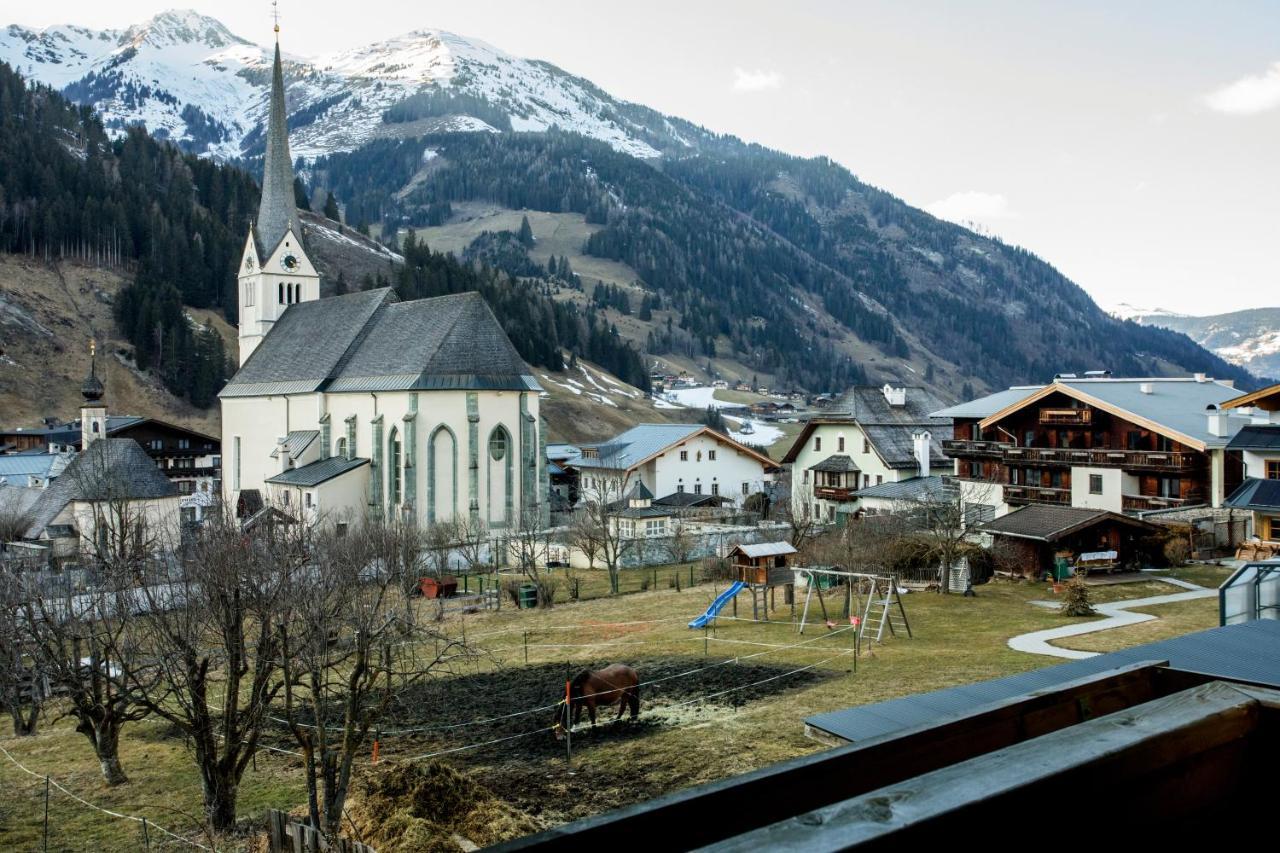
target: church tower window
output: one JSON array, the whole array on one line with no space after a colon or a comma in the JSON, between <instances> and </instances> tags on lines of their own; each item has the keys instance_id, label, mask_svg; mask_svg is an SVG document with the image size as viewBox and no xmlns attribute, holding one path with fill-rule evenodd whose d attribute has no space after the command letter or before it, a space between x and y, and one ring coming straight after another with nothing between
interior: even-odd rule
<instances>
[{"instance_id":1,"label":"church tower window","mask_svg":"<svg viewBox=\"0 0 1280 853\"><path fill-rule=\"evenodd\" d=\"M403 491L403 471L401 463L402 449L398 430L392 426L388 441L388 462L389 506L397 506L401 503Z\"/></svg>"}]
</instances>

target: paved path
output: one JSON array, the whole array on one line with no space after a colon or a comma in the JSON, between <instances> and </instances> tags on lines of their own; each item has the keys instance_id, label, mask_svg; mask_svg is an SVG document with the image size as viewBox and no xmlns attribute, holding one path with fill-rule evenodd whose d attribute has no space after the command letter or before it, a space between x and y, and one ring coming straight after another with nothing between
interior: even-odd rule
<instances>
[{"instance_id":1,"label":"paved path","mask_svg":"<svg viewBox=\"0 0 1280 853\"><path fill-rule=\"evenodd\" d=\"M1008 639L1008 647L1018 651L1069 659L1081 659L1096 656L1098 653L1051 646L1050 641L1113 629L1159 618L1150 614L1130 612L1136 609L1216 596L1218 590L1206 588L1176 578L1160 577L1160 581L1188 589L1185 592L1098 604L1095 609L1106 618L1027 633ZM1033 605L1057 609L1061 603L1054 601L1032 601Z\"/></svg>"}]
</instances>

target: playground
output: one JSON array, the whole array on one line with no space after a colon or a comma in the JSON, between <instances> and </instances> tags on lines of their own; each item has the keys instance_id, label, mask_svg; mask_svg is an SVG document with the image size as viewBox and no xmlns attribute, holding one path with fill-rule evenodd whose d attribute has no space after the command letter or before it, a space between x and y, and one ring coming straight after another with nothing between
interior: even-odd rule
<instances>
[{"instance_id":1,"label":"playground","mask_svg":"<svg viewBox=\"0 0 1280 853\"><path fill-rule=\"evenodd\" d=\"M804 735L803 719L813 714L1050 665L1057 660L1008 648L1009 637L1066 625L1072 620L1031 603L1047 596L1043 584L999 580L979 587L976 598L918 592L901 597L912 635L889 633L878 643L865 630L859 644L844 612L847 597L839 584L823 588L824 619L815 592L803 634L798 630L808 591L794 591L795 618L781 588L767 621L753 621L750 591L738 590L738 619L727 600L703 627L688 627L726 591L729 580L676 590L672 587L539 609L447 615L446 627L485 652L469 671L430 682L397 706L380 731L378 765L367 762L360 772L375 776L409 764L445 763L489 791L500 802L537 826L554 825L825 748ZM48 722L34 738L0 737L0 744L33 773L47 774L86 801L121 814L136 815L195 838L187 815L199 812L199 784L182 742L159 725L136 724L125 729L121 756L133 783L114 789L102 785L93 756L67 722ZM594 731L585 721L573 731L568 745L551 737L553 711L568 678L583 668L598 669L616 661L633 666L641 681L640 719L613 724L614 710L604 710ZM303 780L286 731L271 728L256 762L242 782L241 817L253 824L270 808L293 809L303 802ZM136 845L138 825L94 811L55 791L48 808L59 842L49 849L126 849ZM38 849L44 786L0 756L0 788L6 792L0 847ZM1217 624L1215 600L1180 603L1166 630L1181 633ZM1150 597L1154 582L1105 588L1106 600ZM1141 640L1151 639L1167 621L1160 617L1144 626ZM1088 637L1089 648L1103 649L1108 632Z\"/></svg>"}]
</instances>

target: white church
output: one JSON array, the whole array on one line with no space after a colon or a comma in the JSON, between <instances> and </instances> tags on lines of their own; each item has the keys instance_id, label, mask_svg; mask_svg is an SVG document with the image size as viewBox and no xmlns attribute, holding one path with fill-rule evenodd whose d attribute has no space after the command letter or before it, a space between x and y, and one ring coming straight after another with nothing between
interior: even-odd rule
<instances>
[{"instance_id":1,"label":"white church","mask_svg":"<svg viewBox=\"0 0 1280 853\"><path fill-rule=\"evenodd\" d=\"M221 393L224 498L243 518L270 506L308 522L346 523L398 514L424 525L464 520L497 531L511 529L530 517L545 525L548 508L544 426L539 409L541 389L483 298L474 292L401 303L389 288L321 299L320 277L308 254L294 200L280 52L276 45L262 195L258 217L247 236L238 280L240 368Z\"/></svg>"}]
</instances>

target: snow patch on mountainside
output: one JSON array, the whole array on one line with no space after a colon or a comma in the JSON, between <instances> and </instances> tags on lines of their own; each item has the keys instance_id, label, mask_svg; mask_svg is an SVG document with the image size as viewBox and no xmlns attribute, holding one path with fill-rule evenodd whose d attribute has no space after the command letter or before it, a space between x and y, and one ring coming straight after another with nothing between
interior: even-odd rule
<instances>
[{"instance_id":1,"label":"snow patch on mountainside","mask_svg":"<svg viewBox=\"0 0 1280 853\"><path fill-rule=\"evenodd\" d=\"M142 123L153 133L181 143L200 153L226 159L258 151L268 104L271 50L235 35L215 19L189 11L168 11L124 30L95 30L69 25L36 30L13 25L0 32L0 58L27 75L98 109L111 132L121 133L127 125ZM587 83L549 64L515 57L483 42L438 30L419 30L385 41L323 57L285 56L292 153L305 159L353 149L397 129L383 122L385 110L422 91L445 92L479 98L507 115L514 132L543 131L556 127L607 142L617 150L646 159L660 155L618 111L623 106ZM500 132L482 119L466 114L442 117L431 130Z\"/></svg>"}]
</instances>

